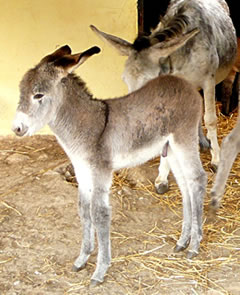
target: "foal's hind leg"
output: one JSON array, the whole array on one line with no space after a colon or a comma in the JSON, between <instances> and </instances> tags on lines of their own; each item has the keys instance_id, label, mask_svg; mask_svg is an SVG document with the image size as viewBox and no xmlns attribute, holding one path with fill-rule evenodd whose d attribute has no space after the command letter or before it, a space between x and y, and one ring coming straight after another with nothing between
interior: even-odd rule
<instances>
[{"instance_id":1,"label":"foal's hind leg","mask_svg":"<svg viewBox=\"0 0 240 295\"><path fill-rule=\"evenodd\" d=\"M191 258L197 255L199 250L201 239L202 241L202 224L203 204L203 200L205 195L206 189L207 178L200 159L197 145L193 145L185 144L184 148L178 148L177 153L180 166L186 182L191 205L191 237L189 247L189 251L187 257Z\"/></svg>"},{"instance_id":2,"label":"foal's hind leg","mask_svg":"<svg viewBox=\"0 0 240 295\"><path fill-rule=\"evenodd\" d=\"M191 202L192 215L192 219L191 238L189 246L188 258L192 258L198 254L198 252L202 238L202 225L203 205L204 195L205 197L207 178L205 172L202 167L201 163L199 158L199 163L198 167L193 165L197 163L192 163L192 169L184 172L186 178L190 196Z\"/></svg>"},{"instance_id":3,"label":"foal's hind leg","mask_svg":"<svg viewBox=\"0 0 240 295\"><path fill-rule=\"evenodd\" d=\"M214 185L211 191L211 204L212 208L216 209L220 206L221 199L224 193L224 190L227 179L233 163L237 155L240 150L240 140L239 136L240 126L240 121L238 121L237 125L231 132L224 140L222 144L220 155L220 161Z\"/></svg>"},{"instance_id":4,"label":"foal's hind leg","mask_svg":"<svg viewBox=\"0 0 240 295\"><path fill-rule=\"evenodd\" d=\"M183 146L177 145L173 143L171 151L171 157L169 157L171 168L175 176L183 195L183 224L181 236L177 243L175 250L178 251L185 249L189 243L189 249L188 258L191 258L197 255L202 237L202 222L203 200L205 192L206 182L206 175L200 160L197 146L192 146L188 144Z\"/></svg>"},{"instance_id":5,"label":"foal's hind leg","mask_svg":"<svg viewBox=\"0 0 240 295\"><path fill-rule=\"evenodd\" d=\"M178 164L178 160L174 155L171 149L172 148L169 148L168 159L171 169L175 177L177 183L179 187L182 194L183 206L183 215L182 230L181 235L174 249L175 253L183 250L187 248L188 247L191 235L192 214L191 213L191 203L189 194L186 182L179 163Z\"/></svg>"}]
</instances>

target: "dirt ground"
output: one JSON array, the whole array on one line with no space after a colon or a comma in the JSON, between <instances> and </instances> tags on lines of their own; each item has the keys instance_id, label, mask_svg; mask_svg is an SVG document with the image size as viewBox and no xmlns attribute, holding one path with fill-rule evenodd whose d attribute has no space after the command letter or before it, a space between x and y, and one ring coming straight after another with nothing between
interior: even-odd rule
<instances>
[{"instance_id":1,"label":"dirt ground","mask_svg":"<svg viewBox=\"0 0 240 295\"><path fill-rule=\"evenodd\" d=\"M240 179L239 159L236 161L228 181L227 190L222 207L218 212L216 217L208 218L207 208L210 199L206 195L204 217L204 235L199 256L190 262L185 257L186 253L174 254L173 249L180 234L182 213L181 197L174 179L170 177L170 192L162 196L156 194L152 183L157 174L158 159L139 167L115 173L111 196L112 214L111 236L112 246L112 262L103 284L95 288L89 287L90 278L95 268L96 258L96 249L85 269L77 273L71 271L72 264L79 253L81 238L81 226L77 211L77 184L67 182L61 172L69 161L53 136L36 136L18 139L12 136L0 138L0 295L6 295L95 294L105 295L178 294L240 294L240 201L239 197L240 187L239 183ZM215 174L209 169L210 154L208 151L201 154L205 170L208 174L208 193ZM229 127L229 121L236 118L223 119L223 124Z\"/></svg>"}]
</instances>

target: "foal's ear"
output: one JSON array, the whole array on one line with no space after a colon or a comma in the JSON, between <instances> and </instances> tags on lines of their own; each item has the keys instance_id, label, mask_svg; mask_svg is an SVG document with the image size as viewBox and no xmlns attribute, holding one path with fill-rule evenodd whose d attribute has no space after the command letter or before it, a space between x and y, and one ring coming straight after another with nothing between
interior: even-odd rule
<instances>
[{"instance_id":1,"label":"foal's ear","mask_svg":"<svg viewBox=\"0 0 240 295\"><path fill-rule=\"evenodd\" d=\"M100 53L101 49L99 47L95 46L92 47L81 53L80 53L78 66L85 62L88 58L95 54L96 54Z\"/></svg>"},{"instance_id":2,"label":"foal's ear","mask_svg":"<svg viewBox=\"0 0 240 295\"><path fill-rule=\"evenodd\" d=\"M41 60L41 63L48 62L52 62L57 59L65 55L70 54L71 54L71 48L67 45L65 45L61 47L55 51L53 53L46 56Z\"/></svg>"},{"instance_id":3,"label":"foal's ear","mask_svg":"<svg viewBox=\"0 0 240 295\"><path fill-rule=\"evenodd\" d=\"M100 52L101 51L99 47L95 46L94 46L85 51L84 52L72 55L66 55L54 61L54 65L63 69L65 72L70 73L72 72L83 63L91 56Z\"/></svg>"}]
</instances>

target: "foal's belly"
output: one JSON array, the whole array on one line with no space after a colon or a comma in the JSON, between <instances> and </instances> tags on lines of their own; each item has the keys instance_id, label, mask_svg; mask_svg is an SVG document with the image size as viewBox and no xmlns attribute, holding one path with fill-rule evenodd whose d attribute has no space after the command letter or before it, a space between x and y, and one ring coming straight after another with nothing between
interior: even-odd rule
<instances>
[{"instance_id":1,"label":"foal's belly","mask_svg":"<svg viewBox=\"0 0 240 295\"><path fill-rule=\"evenodd\" d=\"M112 166L113 164L113 169L116 170L123 168L131 167L136 166L142 164L155 157L161 154L164 146L167 140L168 139L164 139L159 142L146 146L140 148L132 151L126 151L120 152L114 156L113 157Z\"/></svg>"}]
</instances>

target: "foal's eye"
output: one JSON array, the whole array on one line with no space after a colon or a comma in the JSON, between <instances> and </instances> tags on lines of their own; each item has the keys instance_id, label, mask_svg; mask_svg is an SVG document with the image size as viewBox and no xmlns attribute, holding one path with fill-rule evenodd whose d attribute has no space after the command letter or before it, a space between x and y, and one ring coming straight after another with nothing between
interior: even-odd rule
<instances>
[{"instance_id":1,"label":"foal's eye","mask_svg":"<svg viewBox=\"0 0 240 295\"><path fill-rule=\"evenodd\" d=\"M39 93L37 94L36 94L32 97L37 100L38 100L42 98L43 98L44 94Z\"/></svg>"}]
</instances>

